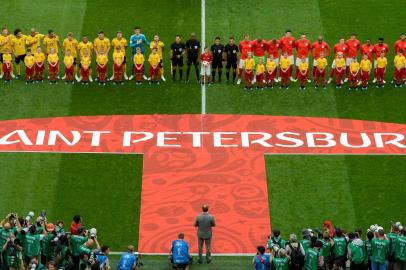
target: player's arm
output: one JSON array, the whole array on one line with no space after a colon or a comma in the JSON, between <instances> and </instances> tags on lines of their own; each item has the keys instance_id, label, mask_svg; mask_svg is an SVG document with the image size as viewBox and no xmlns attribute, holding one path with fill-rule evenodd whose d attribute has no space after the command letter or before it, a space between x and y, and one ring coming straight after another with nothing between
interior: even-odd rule
<instances>
[{"instance_id":1,"label":"player's arm","mask_svg":"<svg viewBox=\"0 0 406 270\"><path fill-rule=\"evenodd\" d=\"M143 43L144 41L146 45L149 46L150 46L150 42L149 42L144 34L142 36Z\"/></svg>"},{"instance_id":2,"label":"player's arm","mask_svg":"<svg viewBox=\"0 0 406 270\"><path fill-rule=\"evenodd\" d=\"M62 48L59 37L57 35L56 39L57 37L57 45L59 49L63 49Z\"/></svg>"},{"instance_id":3,"label":"player's arm","mask_svg":"<svg viewBox=\"0 0 406 270\"><path fill-rule=\"evenodd\" d=\"M326 43L327 47L326 45L327 49L327 53L326 57L329 57L331 52L331 50L330 46Z\"/></svg>"},{"instance_id":4,"label":"player's arm","mask_svg":"<svg viewBox=\"0 0 406 270\"><path fill-rule=\"evenodd\" d=\"M108 39L108 42L106 50L106 51L107 56L110 50L111 46L111 45L110 41Z\"/></svg>"}]
</instances>

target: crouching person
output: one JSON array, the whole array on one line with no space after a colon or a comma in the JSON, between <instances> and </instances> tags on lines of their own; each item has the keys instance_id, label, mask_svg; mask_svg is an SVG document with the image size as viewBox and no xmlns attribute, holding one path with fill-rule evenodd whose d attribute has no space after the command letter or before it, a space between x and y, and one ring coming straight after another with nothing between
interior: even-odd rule
<instances>
[{"instance_id":1,"label":"crouching person","mask_svg":"<svg viewBox=\"0 0 406 270\"><path fill-rule=\"evenodd\" d=\"M184 235L185 234L181 233L178 235L178 239L173 241L172 243L170 256L169 258L172 264L173 268L177 269L188 270L190 265L192 261L192 259L189 252L189 244L184 239Z\"/></svg>"}]
</instances>

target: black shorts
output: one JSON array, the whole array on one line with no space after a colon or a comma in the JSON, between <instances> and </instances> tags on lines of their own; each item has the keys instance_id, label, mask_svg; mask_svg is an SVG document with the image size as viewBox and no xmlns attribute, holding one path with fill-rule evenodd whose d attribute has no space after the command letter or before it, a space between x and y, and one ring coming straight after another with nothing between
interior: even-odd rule
<instances>
[{"instance_id":1,"label":"black shorts","mask_svg":"<svg viewBox=\"0 0 406 270\"><path fill-rule=\"evenodd\" d=\"M187 65L189 66L193 64L194 66L198 66L199 64L198 56L197 55L195 56L188 56L187 59Z\"/></svg>"},{"instance_id":2,"label":"black shorts","mask_svg":"<svg viewBox=\"0 0 406 270\"><path fill-rule=\"evenodd\" d=\"M183 56L182 56L179 58L178 59L175 55L172 59L172 66L175 67L183 67Z\"/></svg>"},{"instance_id":3,"label":"black shorts","mask_svg":"<svg viewBox=\"0 0 406 270\"><path fill-rule=\"evenodd\" d=\"M232 67L234 69L238 68L237 67L237 59L235 58L231 58L233 59L227 59L226 68L229 69Z\"/></svg>"},{"instance_id":4,"label":"black shorts","mask_svg":"<svg viewBox=\"0 0 406 270\"><path fill-rule=\"evenodd\" d=\"M4 54L0 53L0 62L3 63L3 55Z\"/></svg>"},{"instance_id":5,"label":"black shorts","mask_svg":"<svg viewBox=\"0 0 406 270\"><path fill-rule=\"evenodd\" d=\"M345 268L346 266L346 264L347 256L345 255L337 257L334 258L334 265L338 266L336 267L340 267Z\"/></svg>"},{"instance_id":6,"label":"black shorts","mask_svg":"<svg viewBox=\"0 0 406 270\"><path fill-rule=\"evenodd\" d=\"M161 59L158 65L160 69L161 68L163 67L163 60Z\"/></svg>"},{"instance_id":7,"label":"black shorts","mask_svg":"<svg viewBox=\"0 0 406 270\"><path fill-rule=\"evenodd\" d=\"M23 63L24 61L24 59L26 55L25 54L23 55L15 56L15 63L18 64L22 61Z\"/></svg>"},{"instance_id":8,"label":"black shorts","mask_svg":"<svg viewBox=\"0 0 406 270\"><path fill-rule=\"evenodd\" d=\"M123 65L127 63L126 58L126 56L124 56L124 59L122 65L123 63Z\"/></svg>"},{"instance_id":9,"label":"black shorts","mask_svg":"<svg viewBox=\"0 0 406 270\"><path fill-rule=\"evenodd\" d=\"M75 56L74 59L73 66L78 65L77 60L77 58Z\"/></svg>"},{"instance_id":10,"label":"black shorts","mask_svg":"<svg viewBox=\"0 0 406 270\"><path fill-rule=\"evenodd\" d=\"M212 63L212 67L213 69L220 68L220 69L223 68L223 63L221 59L214 59Z\"/></svg>"}]
</instances>

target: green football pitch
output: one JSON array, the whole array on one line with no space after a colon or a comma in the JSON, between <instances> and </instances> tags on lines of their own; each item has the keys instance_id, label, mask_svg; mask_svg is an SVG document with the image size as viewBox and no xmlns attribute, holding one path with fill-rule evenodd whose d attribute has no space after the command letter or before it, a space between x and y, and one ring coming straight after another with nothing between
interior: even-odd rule
<instances>
[{"instance_id":1,"label":"green football pitch","mask_svg":"<svg viewBox=\"0 0 406 270\"><path fill-rule=\"evenodd\" d=\"M0 216L12 211L22 212L47 210L51 219L64 219L67 223L78 211L82 214L86 225L97 227L102 242L110 245L114 251L121 251L130 243L137 244L142 166L142 156L122 155L4 153L0 155L0 188ZM400 156L266 156L267 174L272 225L281 229L285 238L291 232L298 233L301 228L321 226L323 219L331 219L334 223L350 230L359 226L364 228L372 223L388 224L391 219L405 218L401 206L406 204L405 167L406 157ZM253 37L260 35L266 39L281 36L286 29L291 29L296 37L303 31L312 40L322 34L331 46L342 36L347 37L355 31L362 42L369 37L375 42L381 35L391 47L404 30L404 0L381 1L369 0L351 1L294 0L232 1L206 0L205 28L207 45L211 43L215 36L221 36L224 43L231 34L238 40L247 32ZM41 32L52 29L63 38L70 30L78 37L86 33L93 39L98 31L103 30L110 39L120 29L128 39L135 25L140 25L149 39L157 32L168 48L177 33L186 39L191 31L200 36L202 27L201 2L192 0L165 0L154 2L136 0L127 2L69 0L37 1L20 0L3 2L1 24L12 30L18 27L27 33L32 26ZM135 87L134 82L126 82L125 86L71 85L50 85L46 83L26 86L23 81L14 81L8 85L0 84L1 120L76 115L145 114L171 114L200 113L202 106L200 85L167 82L160 85ZM309 87L304 93L295 85L285 92L278 89L248 93L238 86L224 83L206 87L206 113L287 115L332 117L405 123L406 88L393 88L388 84L385 88L351 92L345 89L337 90L330 86L326 91L316 91ZM248 269L251 258L241 257L217 257L212 265L195 266L200 269ZM164 257L146 257L144 269L170 269ZM168 54L164 62L166 78L170 78ZM393 71L391 66L387 73L389 82ZM388 58L392 62L394 52L390 52Z\"/></svg>"}]
</instances>

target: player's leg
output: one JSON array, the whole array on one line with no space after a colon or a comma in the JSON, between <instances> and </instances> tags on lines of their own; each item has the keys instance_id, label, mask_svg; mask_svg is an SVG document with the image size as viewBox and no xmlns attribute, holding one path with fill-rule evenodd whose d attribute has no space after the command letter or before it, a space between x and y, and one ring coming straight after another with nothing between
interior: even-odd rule
<instances>
[{"instance_id":1,"label":"player's leg","mask_svg":"<svg viewBox=\"0 0 406 270\"><path fill-rule=\"evenodd\" d=\"M186 75L186 79L187 83L189 81L190 73L191 66L193 61L192 60L194 59L190 59L192 58L188 56L187 58Z\"/></svg>"},{"instance_id":2,"label":"player's leg","mask_svg":"<svg viewBox=\"0 0 406 270\"><path fill-rule=\"evenodd\" d=\"M198 58L196 58L193 63L195 70L196 79L199 84L199 62Z\"/></svg>"},{"instance_id":3,"label":"player's leg","mask_svg":"<svg viewBox=\"0 0 406 270\"><path fill-rule=\"evenodd\" d=\"M243 73L244 61L243 59L239 59L238 72L238 77L237 84L238 86L241 82L242 77Z\"/></svg>"},{"instance_id":4,"label":"player's leg","mask_svg":"<svg viewBox=\"0 0 406 270\"><path fill-rule=\"evenodd\" d=\"M128 80L128 77L126 71L127 70L126 67L127 61L126 56L124 56L124 60L122 66L122 70L123 76L125 80Z\"/></svg>"},{"instance_id":5,"label":"player's leg","mask_svg":"<svg viewBox=\"0 0 406 270\"><path fill-rule=\"evenodd\" d=\"M179 70L179 76L181 82L183 79L183 58L182 56L179 60L178 64Z\"/></svg>"}]
</instances>

